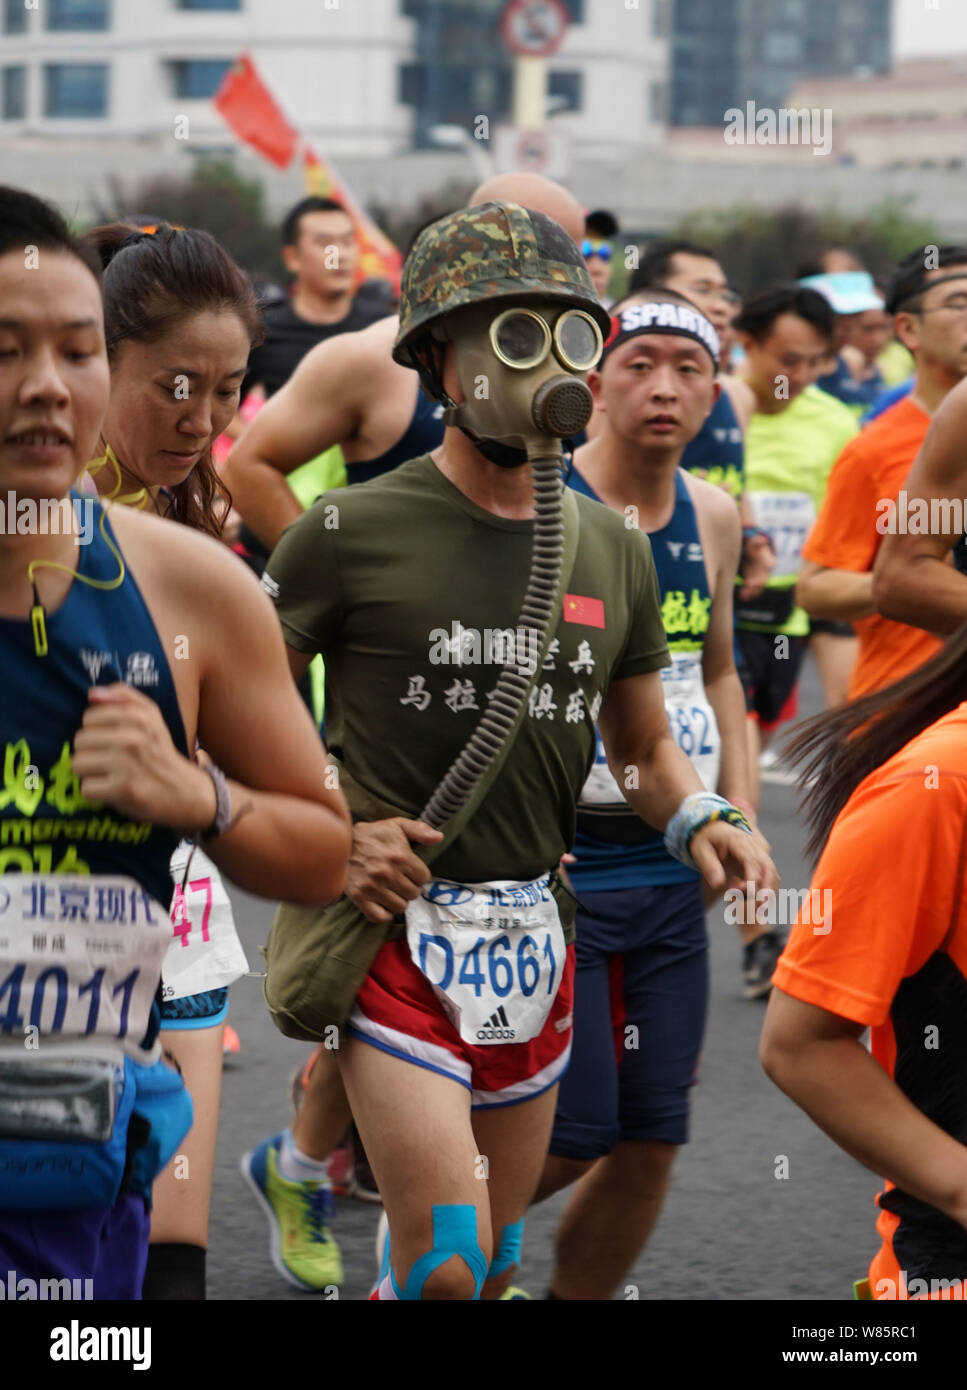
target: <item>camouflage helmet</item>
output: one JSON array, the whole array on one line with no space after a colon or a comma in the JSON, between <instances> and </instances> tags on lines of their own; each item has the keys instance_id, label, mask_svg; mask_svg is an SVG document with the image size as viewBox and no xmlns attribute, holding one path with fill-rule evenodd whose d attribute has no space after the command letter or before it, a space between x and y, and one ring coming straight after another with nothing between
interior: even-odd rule
<instances>
[{"instance_id":1,"label":"camouflage helmet","mask_svg":"<svg viewBox=\"0 0 967 1390\"><path fill-rule=\"evenodd\" d=\"M448 214L423 230L409 254L403 270L398 332L392 356L401 365L419 368L411 347L440 319L458 309L486 301L505 302L520 299L558 300L561 307L582 309L596 320L605 338L611 330L610 316L595 293L579 249L557 223L546 215L509 202L490 202Z\"/></svg>"}]
</instances>

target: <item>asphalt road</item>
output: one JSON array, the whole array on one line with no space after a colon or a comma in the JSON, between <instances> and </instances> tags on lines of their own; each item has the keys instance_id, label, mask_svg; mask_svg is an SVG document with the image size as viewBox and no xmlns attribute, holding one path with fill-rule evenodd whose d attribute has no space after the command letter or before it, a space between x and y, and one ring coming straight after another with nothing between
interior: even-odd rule
<instances>
[{"instance_id":1,"label":"asphalt road","mask_svg":"<svg viewBox=\"0 0 967 1390\"><path fill-rule=\"evenodd\" d=\"M756 1056L764 1008L742 998L738 936L717 908L709 918L712 967L711 1007L698 1087L694 1089L692 1138L676 1164L671 1192L657 1229L626 1282L640 1299L796 1300L852 1298L852 1281L863 1276L876 1243L873 1200L878 1181L834 1146L762 1073ZM225 1069L209 1251L209 1298L283 1301L315 1298L286 1285L270 1263L267 1222L239 1173L239 1155L288 1123L288 1079L308 1049L279 1035L265 1010L259 979L244 978L231 988L231 1020L241 1037L242 1051ZM772 780L764 785L760 819L787 888L806 888L809 882L802 855L803 832L793 787ZM375 1272L374 1241L379 1209L353 1200L338 1200L335 1234L342 1248L347 1280L340 1298L367 1298ZM561 1195L534 1209L528 1217L520 1282L538 1299L547 1289L556 1223L565 1198ZM262 969L259 951L272 917L270 904L233 892L241 935L253 970ZM807 667L804 709L818 709L815 678Z\"/></svg>"}]
</instances>

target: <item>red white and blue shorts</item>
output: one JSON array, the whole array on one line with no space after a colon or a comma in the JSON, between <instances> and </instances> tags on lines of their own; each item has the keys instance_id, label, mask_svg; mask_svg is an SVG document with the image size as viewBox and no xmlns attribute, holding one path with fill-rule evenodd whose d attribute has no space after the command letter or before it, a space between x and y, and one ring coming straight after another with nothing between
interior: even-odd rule
<instances>
[{"instance_id":1,"label":"red white and blue shorts","mask_svg":"<svg viewBox=\"0 0 967 1390\"><path fill-rule=\"evenodd\" d=\"M571 1049L573 1009L574 945L568 947L562 981L542 1031L528 1043L509 1043L478 1046L465 1042L447 1017L425 977L414 963L405 939L386 943L380 950L356 998L347 1029L351 1036L411 1063L448 1077L470 1090L473 1110L511 1105L530 1100L559 1082L568 1067Z\"/></svg>"}]
</instances>

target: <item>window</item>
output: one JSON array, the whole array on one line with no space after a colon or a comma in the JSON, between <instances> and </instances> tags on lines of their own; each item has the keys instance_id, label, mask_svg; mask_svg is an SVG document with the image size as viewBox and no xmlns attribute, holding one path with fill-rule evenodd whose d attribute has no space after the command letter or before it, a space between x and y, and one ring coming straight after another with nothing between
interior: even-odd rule
<instances>
[{"instance_id":1,"label":"window","mask_svg":"<svg viewBox=\"0 0 967 1390\"><path fill-rule=\"evenodd\" d=\"M57 64L44 67L45 91L44 115L54 118L94 118L107 116L108 68L107 64Z\"/></svg>"},{"instance_id":2,"label":"window","mask_svg":"<svg viewBox=\"0 0 967 1390\"><path fill-rule=\"evenodd\" d=\"M110 28L110 0L47 0L45 8L45 26L48 31L91 32L104 32Z\"/></svg>"},{"instance_id":3,"label":"window","mask_svg":"<svg viewBox=\"0 0 967 1390\"><path fill-rule=\"evenodd\" d=\"M9 35L16 35L26 33L28 26L28 14L23 0L4 0L3 15L3 33Z\"/></svg>"},{"instance_id":4,"label":"window","mask_svg":"<svg viewBox=\"0 0 967 1390\"><path fill-rule=\"evenodd\" d=\"M2 83L0 83L0 116L4 120L24 119L26 113L25 84L26 69L22 66L2 68Z\"/></svg>"},{"instance_id":5,"label":"window","mask_svg":"<svg viewBox=\"0 0 967 1390\"><path fill-rule=\"evenodd\" d=\"M207 99L212 97L220 85L225 74L232 66L233 59L221 60L193 60L177 61L172 64L174 80L174 93L176 97L190 99Z\"/></svg>"},{"instance_id":6,"label":"window","mask_svg":"<svg viewBox=\"0 0 967 1390\"><path fill-rule=\"evenodd\" d=\"M571 25L579 25L584 23L584 0L563 0L564 7L568 12Z\"/></svg>"},{"instance_id":7,"label":"window","mask_svg":"<svg viewBox=\"0 0 967 1390\"><path fill-rule=\"evenodd\" d=\"M398 71L398 103L405 105L417 105L420 99L422 70L418 64L401 64Z\"/></svg>"},{"instance_id":8,"label":"window","mask_svg":"<svg viewBox=\"0 0 967 1390\"><path fill-rule=\"evenodd\" d=\"M668 85L664 82L651 82L649 89L649 119L654 122L664 123L668 121Z\"/></svg>"},{"instance_id":9,"label":"window","mask_svg":"<svg viewBox=\"0 0 967 1390\"><path fill-rule=\"evenodd\" d=\"M653 0L652 21L652 32L655 37L669 37L672 31L671 18L671 0Z\"/></svg>"},{"instance_id":10,"label":"window","mask_svg":"<svg viewBox=\"0 0 967 1390\"><path fill-rule=\"evenodd\" d=\"M582 105L582 73L578 71L563 71L549 73L547 90L549 115L559 112L580 110Z\"/></svg>"},{"instance_id":11,"label":"window","mask_svg":"<svg viewBox=\"0 0 967 1390\"><path fill-rule=\"evenodd\" d=\"M242 7L242 0L177 0L178 8L182 10L195 11L240 11Z\"/></svg>"},{"instance_id":12,"label":"window","mask_svg":"<svg viewBox=\"0 0 967 1390\"><path fill-rule=\"evenodd\" d=\"M794 33L773 32L766 35L763 49L765 61L769 63L794 63L800 60L802 56L802 41L800 36Z\"/></svg>"}]
</instances>

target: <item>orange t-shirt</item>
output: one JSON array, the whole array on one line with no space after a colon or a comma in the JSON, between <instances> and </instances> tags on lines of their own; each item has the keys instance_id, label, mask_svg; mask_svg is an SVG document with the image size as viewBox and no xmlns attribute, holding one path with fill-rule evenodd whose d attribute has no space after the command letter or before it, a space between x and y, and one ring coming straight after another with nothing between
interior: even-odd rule
<instances>
[{"instance_id":1,"label":"orange t-shirt","mask_svg":"<svg viewBox=\"0 0 967 1390\"><path fill-rule=\"evenodd\" d=\"M772 981L785 994L870 1028L870 1051L914 1105L963 1145L967 1142L967 701L929 727L860 784L837 819L815 873L812 889L830 897L811 897L805 923L796 923ZM889 1182L877 1198L882 1245L869 1267L873 1298L967 1297L967 1229Z\"/></svg>"},{"instance_id":2,"label":"orange t-shirt","mask_svg":"<svg viewBox=\"0 0 967 1390\"><path fill-rule=\"evenodd\" d=\"M908 397L880 415L847 444L830 473L823 505L802 550L802 557L826 568L861 573L871 571L882 536L875 527L881 513L876 504L888 498L896 500L920 450L930 423L930 417ZM913 671L940 650L942 642L921 629L876 615L853 622L860 645L849 688L850 699L881 689Z\"/></svg>"}]
</instances>

